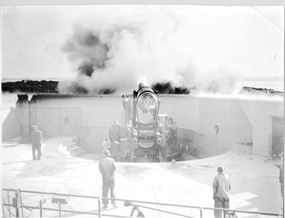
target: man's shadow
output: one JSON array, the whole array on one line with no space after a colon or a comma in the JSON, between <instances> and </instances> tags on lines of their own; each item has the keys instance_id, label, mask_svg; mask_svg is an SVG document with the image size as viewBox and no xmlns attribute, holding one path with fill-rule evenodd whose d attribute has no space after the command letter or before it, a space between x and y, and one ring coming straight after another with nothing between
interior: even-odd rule
<instances>
[{"instance_id":1,"label":"man's shadow","mask_svg":"<svg viewBox=\"0 0 285 218\"><path fill-rule=\"evenodd\" d=\"M18 177L23 178L28 178L44 176L51 176L59 174L65 171L66 169L65 164L66 166L66 161L64 160L55 160L56 158L51 156L47 156L43 154L42 155L40 160L36 160L22 161L25 162L25 165L21 171L18 175Z\"/></svg>"}]
</instances>

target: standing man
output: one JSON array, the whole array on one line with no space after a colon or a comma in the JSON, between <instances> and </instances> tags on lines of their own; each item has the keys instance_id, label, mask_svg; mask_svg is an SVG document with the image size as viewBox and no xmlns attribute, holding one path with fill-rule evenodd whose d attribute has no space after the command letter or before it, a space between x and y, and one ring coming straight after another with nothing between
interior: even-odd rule
<instances>
[{"instance_id":1,"label":"standing man","mask_svg":"<svg viewBox=\"0 0 285 218\"><path fill-rule=\"evenodd\" d=\"M118 122L119 121L114 121L113 130L113 134L114 140L119 142L120 144L121 140L121 127Z\"/></svg>"},{"instance_id":2,"label":"standing man","mask_svg":"<svg viewBox=\"0 0 285 218\"><path fill-rule=\"evenodd\" d=\"M124 120L123 127L125 127L129 125L130 123L132 112L132 108L131 103L127 96L123 95L122 94L123 101L122 99L122 104L124 111Z\"/></svg>"},{"instance_id":3,"label":"standing man","mask_svg":"<svg viewBox=\"0 0 285 218\"><path fill-rule=\"evenodd\" d=\"M230 199L229 192L231 187L230 180L228 175L224 174L224 168L221 166L217 167L218 175L215 176L213 183L213 198L215 202L214 207L217 208L229 208L229 197ZM222 210L214 210L214 214L215 218L221 218L226 216L227 212L225 210L224 212L224 216L222 216L223 212Z\"/></svg>"},{"instance_id":4,"label":"standing man","mask_svg":"<svg viewBox=\"0 0 285 218\"><path fill-rule=\"evenodd\" d=\"M41 156L41 140L43 140L42 133L42 132L38 130L36 125L35 125L31 128L33 128L33 132L31 133L32 145L32 150L33 160L37 160L36 159L40 160ZM35 153L37 150L37 159Z\"/></svg>"},{"instance_id":5,"label":"standing man","mask_svg":"<svg viewBox=\"0 0 285 218\"><path fill-rule=\"evenodd\" d=\"M160 154L161 154L160 160L164 162L167 162L167 150L166 145L167 147L167 141L166 137L168 133L168 131L167 130L163 128L161 134L160 139L161 141L159 145Z\"/></svg>"},{"instance_id":6,"label":"standing man","mask_svg":"<svg viewBox=\"0 0 285 218\"><path fill-rule=\"evenodd\" d=\"M279 180L281 188L281 195L283 199L284 191L284 167L282 163L279 168L280 168L279 176Z\"/></svg>"},{"instance_id":7,"label":"standing man","mask_svg":"<svg viewBox=\"0 0 285 218\"><path fill-rule=\"evenodd\" d=\"M177 145L178 133L178 129L176 125L176 122L173 122L171 130L172 138L173 138L174 148L177 149Z\"/></svg>"},{"instance_id":8,"label":"standing man","mask_svg":"<svg viewBox=\"0 0 285 218\"><path fill-rule=\"evenodd\" d=\"M129 144L130 158L131 162L134 162L134 154L135 146L136 142L132 131L131 132L130 128L127 127L127 136Z\"/></svg>"},{"instance_id":9,"label":"standing man","mask_svg":"<svg viewBox=\"0 0 285 218\"><path fill-rule=\"evenodd\" d=\"M282 163L279 168L280 168L279 177L280 184L281 188L281 193L282 199L283 201L284 195L284 164ZM282 201L282 208L281 208L283 216L284 217L283 203L285 202Z\"/></svg>"},{"instance_id":10,"label":"standing man","mask_svg":"<svg viewBox=\"0 0 285 218\"><path fill-rule=\"evenodd\" d=\"M121 127L117 121L113 121L115 122L112 124L111 123L111 127L109 131L110 144L112 156L115 160L116 161L120 161L120 150L121 132Z\"/></svg>"},{"instance_id":11,"label":"standing man","mask_svg":"<svg viewBox=\"0 0 285 218\"><path fill-rule=\"evenodd\" d=\"M102 175L103 182L102 189L103 189L102 194L102 198L103 196L102 202L104 206L103 208L107 208L108 200L106 199L103 198L108 196L109 189L110 191L111 198L115 198L115 175L114 175L116 168L114 159L110 158L110 153L108 150L104 150L102 154L103 156L103 158L99 160L99 170ZM112 199L111 201L114 207L116 207L116 204L114 200Z\"/></svg>"},{"instance_id":12,"label":"standing man","mask_svg":"<svg viewBox=\"0 0 285 218\"><path fill-rule=\"evenodd\" d=\"M109 138L111 143L115 141L119 142L120 144L121 136L121 127L117 121L113 121L115 122L111 124L111 128L109 130Z\"/></svg>"},{"instance_id":13,"label":"standing man","mask_svg":"<svg viewBox=\"0 0 285 218\"><path fill-rule=\"evenodd\" d=\"M120 143L118 141L114 141L110 143L111 152L112 156L112 159L113 157L115 161L120 161L121 157L120 152Z\"/></svg>"},{"instance_id":14,"label":"standing man","mask_svg":"<svg viewBox=\"0 0 285 218\"><path fill-rule=\"evenodd\" d=\"M108 151L112 150L110 148L110 142L108 136L106 136L104 137L103 146L103 150L110 150Z\"/></svg>"}]
</instances>

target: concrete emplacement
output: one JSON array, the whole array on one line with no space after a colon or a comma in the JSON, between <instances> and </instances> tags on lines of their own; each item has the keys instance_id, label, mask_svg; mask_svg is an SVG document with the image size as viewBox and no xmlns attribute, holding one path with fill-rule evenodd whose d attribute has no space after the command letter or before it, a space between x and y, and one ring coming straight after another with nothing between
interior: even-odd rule
<instances>
[{"instance_id":1,"label":"concrete emplacement","mask_svg":"<svg viewBox=\"0 0 285 218\"><path fill-rule=\"evenodd\" d=\"M119 198L123 198L179 204L198 205L213 207L212 192L212 181L218 165L224 165L232 180L232 187L231 208L245 210L256 210L279 213L282 202L278 177L278 168L273 164L280 164L280 159L271 160L268 155L272 156L276 149L276 157L280 149L275 143L283 139L282 129L283 123L283 101L252 100L213 98L205 98L193 96L169 96L162 96L161 113L167 114L176 121L181 139L189 142L191 146L201 153L202 159L175 163L117 163L117 194ZM29 102L23 94L17 107L8 112L2 124L3 134L3 140L21 135L23 142L16 146L12 146L7 142L3 141L3 188L16 188L31 190L101 196L101 177L98 171L98 162L94 155L86 155L82 158L74 158L63 153L61 149L65 141L71 141L76 135L77 143L89 153L97 154L101 153L103 136L108 134L110 123L121 118L121 96L79 96L35 95ZM29 144L25 143L25 137L29 132L30 124L36 124L43 132L45 139L43 143L43 156L42 160L35 162L31 160L31 149ZM96 211L94 202L83 202L79 203L74 201L68 204L66 208L78 209L83 208L88 211ZM164 208L169 210L183 213L197 217L198 211ZM128 215L130 208L118 207L104 213L119 214L127 210ZM36 203L40 196L29 195L25 200ZM154 217L167 217L167 215L157 212ZM209 211L204 217L213 217L213 212ZM242 214L238 217L257 217Z\"/></svg>"}]
</instances>

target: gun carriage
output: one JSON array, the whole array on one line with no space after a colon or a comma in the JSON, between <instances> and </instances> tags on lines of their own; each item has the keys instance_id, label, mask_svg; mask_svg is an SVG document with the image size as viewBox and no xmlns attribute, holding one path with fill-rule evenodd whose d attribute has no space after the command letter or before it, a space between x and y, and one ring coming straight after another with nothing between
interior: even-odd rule
<instances>
[{"instance_id":1,"label":"gun carriage","mask_svg":"<svg viewBox=\"0 0 285 218\"><path fill-rule=\"evenodd\" d=\"M126 137L122 136L121 143L121 151L123 151L123 156L131 161L136 162L158 162L162 161L161 154L160 146L162 137L162 130L167 128L167 122L168 118L167 114L159 114L161 100L158 92L153 90L149 87L140 82L137 92L135 89L133 92L133 99L132 103L129 100L129 104L133 104L132 105L132 110L125 111L124 117L125 116L129 117L122 128L123 132L124 132ZM174 152L170 149L167 149L167 156L173 156ZM179 159L179 153L176 152L175 159ZM165 158L165 162L170 158ZM125 114L130 113L132 114Z\"/></svg>"}]
</instances>

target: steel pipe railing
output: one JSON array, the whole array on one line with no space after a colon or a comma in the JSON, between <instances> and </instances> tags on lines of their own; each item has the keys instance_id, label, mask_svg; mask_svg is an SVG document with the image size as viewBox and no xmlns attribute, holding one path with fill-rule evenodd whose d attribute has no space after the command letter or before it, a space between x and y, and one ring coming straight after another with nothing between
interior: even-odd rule
<instances>
[{"instance_id":1,"label":"steel pipe railing","mask_svg":"<svg viewBox=\"0 0 285 218\"><path fill-rule=\"evenodd\" d=\"M242 213L261 215L268 216L274 216L279 217L281 214L265 212L255 211L247 211L230 209L206 207L189 205L172 204L166 203L162 203L145 201L135 200L116 198L101 197L93 196L80 195L48 192L31 191L27 190L11 189L3 188L2 190L7 192L8 204L2 203L2 205L9 206L9 212L11 215L10 208L11 204L10 203L10 199L9 192L11 191L16 192L16 198L22 197L21 193L28 193L52 195L62 196L69 197L74 197L92 199L97 199L98 205L98 213L87 212L81 211L74 211L61 209L48 208L42 207L42 202L40 199L40 205L36 207L32 206L26 206L20 205L21 208L40 209L40 217L42 217L42 211L44 210L55 211L59 211L61 216L61 212L67 212L79 214L83 214L96 215L99 217L107 216L105 217L131 217L129 216L121 216L117 215L103 214L101 210L101 199L105 199L125 202L125 206L134 206L133 210L136 209L139 211L139 208L143 208L162 212L184 217L193 218L193 217L181 214L176 213L155 208L153 208L142 205L132 204L135 203L157 205L175 207L179 207L195 209L199 209L200 213L200 218L203 218L203 210L220 210L229 212ZM131 215L132 217L133 211ZM18 191L20 194L19 196Z\"/></svg>"}]
</instances>

